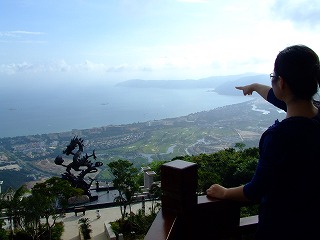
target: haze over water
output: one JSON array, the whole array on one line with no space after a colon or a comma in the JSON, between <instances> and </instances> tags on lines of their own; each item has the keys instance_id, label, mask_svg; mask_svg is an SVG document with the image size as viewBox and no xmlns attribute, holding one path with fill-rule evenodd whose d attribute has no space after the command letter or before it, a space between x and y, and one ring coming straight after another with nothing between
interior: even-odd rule
<instances>
[{"instance_id":1,"label":"haze over water","mask_svg":"<svg viewBox=\"0 0 320 240\"><path fill-rule=\"evenodd\" d=\"M211 91L213 89L178 89L132 88L108 86L109 87L97 87L92 86L75 89L34 92L4 93L0 95L0 114L1 118L0 133L0 138L9 137L70 131L73 129L85 129L110 125L126 124L184 116L193 113L210 110L219 107L244 102L250 100L250 98L241 96L223 96Z\"/></svg>"}]
</instances>

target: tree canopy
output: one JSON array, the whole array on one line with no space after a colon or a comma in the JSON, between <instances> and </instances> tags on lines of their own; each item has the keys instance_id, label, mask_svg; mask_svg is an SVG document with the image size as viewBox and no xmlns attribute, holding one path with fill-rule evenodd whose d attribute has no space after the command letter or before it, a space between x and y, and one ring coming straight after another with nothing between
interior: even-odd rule
<instances>
[{"instance_id":1,"label":"tree canopy","mask_svg":"<svg viewBox=\"0 0 320 240\"><path fill-rule=\"evenodd\" d=\"M259 148L250 148L236 151L233 147L210 154L202 154L195 156L184 156L179 159L196 163L198 166L198 191L204 193L212 184L217 183L227 187L231 187L238 186L250 181L255 171L259 155Z\"/></svg>"},{"instance_id":2,"label":"tree canopy","mask_svg":"<svg viewBox=\"0 0 320 240\"><path fill-rule=\"evenodd\" d=\"M138 174L138 170L134 167L132 163L126 160L119 160L109 163L108 166L110 170L114 177L113 183L114 187L118 190L119 196L114 199L120 204L121 213L123 219L126 214L126 208L128 204L131 212L131 203L133 199L134 194L139 191L139 185L137 180Z\"/></svg>"}]
</instances>

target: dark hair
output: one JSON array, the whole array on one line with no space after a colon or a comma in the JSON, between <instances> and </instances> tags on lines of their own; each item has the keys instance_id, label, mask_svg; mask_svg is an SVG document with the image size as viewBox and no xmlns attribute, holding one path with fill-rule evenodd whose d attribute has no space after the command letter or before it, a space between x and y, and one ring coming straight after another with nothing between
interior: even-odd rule
<instances>
[{"instance_id":1,"label":"dark hair","mask_svg":"<svg viewBox=\"0 0 320 240\"><path fill-rule=\"evenodd\" d=\"M318 85L320 85L320 74L319 57L313 50L306 46L302 45L295 45L286 48L279 53L275 61L274 67L274 71L276 75L281 76L288 85L295 96L300 99L311 100L318 90Z\"/></svg>"}]
</instances>

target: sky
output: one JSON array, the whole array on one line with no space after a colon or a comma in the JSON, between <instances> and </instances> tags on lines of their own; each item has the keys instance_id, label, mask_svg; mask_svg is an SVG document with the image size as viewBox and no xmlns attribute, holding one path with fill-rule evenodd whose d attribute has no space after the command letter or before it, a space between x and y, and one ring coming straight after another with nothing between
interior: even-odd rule
<instances>
[{"instance_id":1,"label":"sky","mask_svg":"<svg viewBox=\"0 0 320 240\"><path fill-rule=\"evenodd\" d=\"M117 82L132 79L198 79L213 76L240 74L249 72L272 73L274 60L278 52L290 45L297 44L307 45L320 54L320 1L308 0L155 0L0 0L0 78L3 82L10 82L23 87L25 83L66 83L69 79L74 85L77 81L91 84L95 82Z\"/></svg>"}]
</instances>

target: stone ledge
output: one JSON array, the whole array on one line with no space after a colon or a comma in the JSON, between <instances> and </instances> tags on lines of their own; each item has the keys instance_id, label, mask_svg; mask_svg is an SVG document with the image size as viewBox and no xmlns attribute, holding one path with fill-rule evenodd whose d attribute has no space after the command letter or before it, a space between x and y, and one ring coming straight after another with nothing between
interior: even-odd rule
<instances>
[{"instance_id":1,"label":"stone ledge","mask_svg":"<svg viewBox=\"0 0 320 240\"><path fill-rule=\"evenodd\" d=\"M116 234L114 233L112 229L110 224L108 222L104 222L105 231L107 238L107 240L117 240Z\"/></svg>"}]
</instances>

